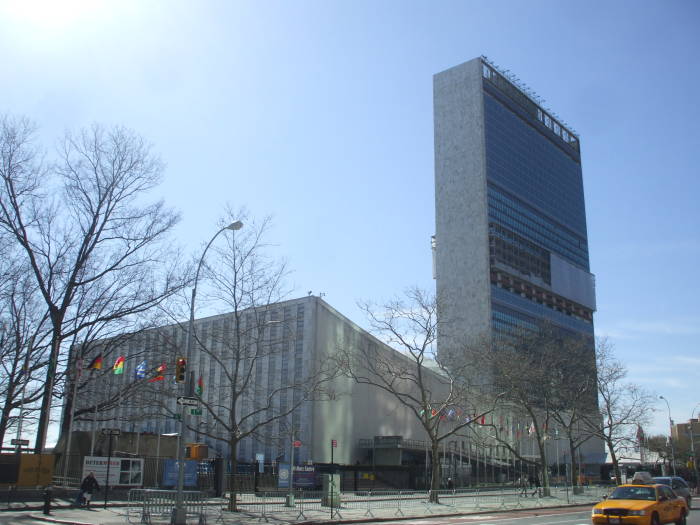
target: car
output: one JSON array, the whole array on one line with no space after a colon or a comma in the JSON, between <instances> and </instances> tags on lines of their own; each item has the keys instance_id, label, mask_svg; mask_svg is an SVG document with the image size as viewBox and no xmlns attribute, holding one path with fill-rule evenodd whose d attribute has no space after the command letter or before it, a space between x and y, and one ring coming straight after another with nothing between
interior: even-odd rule
<instances>
[{"instance_id":1,"label":"car","mask_svg":"<svg viewBox=\"0 0 700 525\"><path fill-rule=\"evenodd\" d=\"M685 498L690 509L692 506L692 498L691 491L686 481L682 477L676 476L663 476L659 477L653 477L652 479L654 483L670 486L677 495Z\"/></svg>"},{"instance_id":2,"label":"car","mask_svg":"<svg viewBox=\"0 0 700 525\"><path fill-rule=\"evenodd\" d=\"M592 510L592 524L597 525L659 525L669 523L674 523L678 525L685 525L689 509L685 498L676 495L669 486L658 484L627 484L616 487L612 493L603 501L594 506Z\"/></svg>"}]
</instances>

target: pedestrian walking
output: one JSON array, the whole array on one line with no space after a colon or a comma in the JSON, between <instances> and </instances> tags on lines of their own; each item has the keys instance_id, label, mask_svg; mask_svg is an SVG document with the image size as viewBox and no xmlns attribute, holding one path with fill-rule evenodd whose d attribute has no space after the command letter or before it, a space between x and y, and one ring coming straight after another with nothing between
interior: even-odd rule
<instances>
[{"instance_id":1,"label":"pedestrian walking","mask_svg":"<svg viewBox=\"0 0 700 525\"><path fill-rule=\"evenodd\" d=\"M93 492L100 490L99 484L94 476L94 472L90 472L83 480L80 487L80 492L76 500L76 506L82 506L83 502L85 502L85 506L89 507Z\"/></svg>"}]
</instances>

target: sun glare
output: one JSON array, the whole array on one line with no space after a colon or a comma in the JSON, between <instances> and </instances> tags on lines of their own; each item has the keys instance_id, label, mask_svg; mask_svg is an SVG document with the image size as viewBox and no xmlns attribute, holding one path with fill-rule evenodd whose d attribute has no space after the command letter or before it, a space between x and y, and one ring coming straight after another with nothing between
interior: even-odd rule
<instances>
[{"instance_id":1,"label":"sun glare","mask_svg":"<svg viewBox=\"0 0 700 525\"><path fill-rule=\"evenodd\" d=\"M55 29L65 29L66 27L81 21L87 16L95 12L100 7L100 2L85 0L18 0L0 3L0 11L4 11L5 15L17 23L24 25L34 26L38 29L46 30Z\"/></svg>"}]
</instances>

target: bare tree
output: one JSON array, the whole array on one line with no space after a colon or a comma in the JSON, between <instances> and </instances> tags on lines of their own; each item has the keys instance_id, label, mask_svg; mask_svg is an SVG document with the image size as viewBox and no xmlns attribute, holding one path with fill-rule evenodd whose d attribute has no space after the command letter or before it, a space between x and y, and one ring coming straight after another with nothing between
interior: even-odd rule
<instances>
[{"instance_id":1,"label":"bare tree","mask_svg":"<svg viewBox=\"0 0 700 525\"><path fill-rule=\"evenodd\" d=\"M20 424L19 417L25 422L34 419L35 412L34 405L43 392L42 383L36 380L46 366L47 345L46 344L48 319L44 309L38 307L36 294L31 281L18 271L8 273L13 277L5 282L0 292L0 323L2 327L0 331L0 397L3 407L0 413L0 445L4 442L6 433Z\"/></svg>"},{"instance_id":2,"label":"bare tree","mask_svg":"<svg viewBox=\"0 0 700 525\"><path fill-rule=\"evenodd\" d=\"M569 334L557 327L546 323L515 328L507 333L499 334L491 344L491 351L479 353L480 366L491 368L497 388L505 393L504 400L508 405L508 410L523 432L537 445L538 458L534 460L525 456L519 446L520 439L512 439L510 428L505 432L492 425L492 438L505 447L522 462L533 466L541 477L542 484L545 491L549 490L549 476L547 450L547 441L552 437L555 426L561 426L568 438L572 463L578 447L590 437L590 433L581 431L582 414L597 413L594 388L595 382L592 342Z\"/></svg>"},{"instance_id":3,"label":"bare tree","mask_svg":"<svg viewBox=\"0 0 700 525\"><path fill-rule=\"evenodd\" d=\"M270 224L268 218L257 224L245 212L229 212L226 224L235 219L241 220L245 227L221 240L204 262L201 303L225 313L213 321L208 328L199 328L199 323L195 324L196 355L203 353L207 355L216 372L199 391L205 419L211 423L202 429L193 421L187 420L188 429L226 444L231 457L231 475L229 509L236 512L238 488L236 475L239 443L249 437L264 442L271 440L282 443L286 431L290 440L296 431L298 411L305 403L326 398L325 385L333 376L325 363L307 363L302 368L302 361L295 344L297 326L295 313L282 313L276 305L286 294L284 279L287 273L286 264L269 256L264 238ZM197 363L189 363L188 367L197 368ZM279 371L276 375L269 372L272 368Z\"/></svg>"},{"instance_id":4,"label":"bare tree","mask_svg":"<svg viewBox=\"0 0 700 525\"><path fill-rule=\"evenodd\" d=\"M585 418L598 418L596 371L595 366L595 344L593 338L585 335L576 335L558 331L558 341L551 359L549 369L551 380L551 414L557 431L561 429L569 447L569 461L572 485L578 485L580 480L576 458L582 445L594 436L587 429Z\"/></svg>"},{"instance_id":5,"label":"bare tree","mask_svg":"<svg viewBox=\"0 0 700 525\"><path fill-rule=\"evenodd\" d=\"M425 430L432 454L431 502L437 502L440 482L439 444L448 438L460 435L470 426L494 410L498 396L493 396L491 385L467 382L467 365L452 363L448 366L436 353L436 341L438 330L438 301L435 296L416 288L407 290L405 299L395 299L378 308L372 303L360 304L369 321L371 332L381 341L398 350L387 348L377 341L367 341L365 345L345 344L338 348L336 359L339 372L360 384L368 385L386 393L395 399L400 409L410 412Z\"/></svg>"},{"instance_id":6,"label":"bare tree","mask_svg":"<svg viewBox=\"0 0 700 525\"><path fill-rule=\"evenodd\" d=\"M657 455L660 460L665 464L670 463L674 457L675 450L672 451L669 441L669 437L666 435L653 435L647 437L645 445L648 451Z\"/></svg>"},{"instance_id":7,"label":"bare tree","mask_svg":"<svg viewBox=\"0 0 700 525\"><path fill-rule=\"evenodd\" d=\"M655 396L638 385L630 382L626 382L627 368L614 355L613 348L607 340L602 340L597 343L596 354L597 378L597 388L600 407L600 418L585 417L584 420L589 431L604 441L612 461L616 478L619 484L621 478L619 461L629 450L635 447L637 429L649 423L656 401Z\"/></svg>"},{"instance_id":8,"label":"bare tree","mask_svg":"<svg viewBox=\"0 0 700 525\"><path fill-rule=\"evenodd\" d=\"M179 217L160 202L146 203L145 198L160 180L163 166L146 142L130 130L118 127L107 130L96 125L75 135L67 133L61 145L55 162L45 163L41 150L34 144L35 126L27 120L3 117L0 122L0 230L13 241L23 256L47 309L51 325L50 349L35 448L38 452L44 448L52 398L58 379L59 357L67 352L62 343L79 331L96 324L106 324L146 312L174 294L184 284L177 263L178 258L166 241Z\"/></svg>"}]
</instances>

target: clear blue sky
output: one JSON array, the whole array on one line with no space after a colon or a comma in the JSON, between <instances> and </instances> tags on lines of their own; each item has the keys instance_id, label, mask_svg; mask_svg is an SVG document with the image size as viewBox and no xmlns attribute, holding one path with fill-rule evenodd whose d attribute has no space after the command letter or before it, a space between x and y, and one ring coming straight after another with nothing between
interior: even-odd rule
<instances>
[{"instance_id":1,"label":"clear blue sky","mask_svg":"<svg viewBox=\"0 0 700 525\"><path fill-rule=\"evenodd\" d=\"M410 1L116 2L0 1L0 111L29 115L40 125L49 145L63 131L92 123L125 124L150 139L168 166L161 197L184 214L177 235L192 254L211 236L225 203L247 207L255 216L274 215L272 238L294 271L295 295L326 293L325 300L359 324L364 324L354 304L360 299L385 299L411 285L433 288L429 239L434 230L432 74L482 54L515 73L581 135L592 271L597 276L597 335L608 335L634 380L669 399L674 420L687 420L700 400L700 321L697 272L700 250L698 200L699 102L700 3L693 1L508 1L414 2ZM667 432L666 406L659 404L652 433Z\"/></svg>"}]
</instances>

